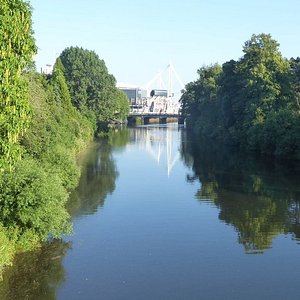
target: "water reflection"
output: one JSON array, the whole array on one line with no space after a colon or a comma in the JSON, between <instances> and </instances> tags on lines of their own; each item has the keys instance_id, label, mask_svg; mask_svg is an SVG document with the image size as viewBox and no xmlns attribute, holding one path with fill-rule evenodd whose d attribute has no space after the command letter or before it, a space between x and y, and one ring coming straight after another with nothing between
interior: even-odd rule
<instances>
[{"instance_id":1,"label":"water reflection","mask_svg":"<svg viewBox=\"0 0 300 300\"><path fill-rule=\"evenodd\" d=\"M16 257L13 266L6 269L3 277L3 281L0 282L0 299L7 300L18 299L39 299L52 300L56 299L56 292L58 288L65 280L65 271L63 265L63 259L68 250L71 248L71 243L60 240L53 240L43 244L41 248L31 252L21 254ZM79 160L82 173L80 183L77 189L73 192L67 205L68 210L73 218L83 215L94 213L98 208L102 206L107 195L115 190L115 183L118 173L112 154L112 149L117 150L121 150L129 141L130 135L128 129L116 129L107 138L101 139L96 143L90 146L88 150L84 152Z\"/></svg>"},{"instance_id":2,"label":"water reflection","mask_svg":"<svg viewBox=\"0 0 300 300\"><path fill-rule=\"evenodd\" d=\"M196 194L196 198L200 201L208 201L220 208L219 219L225 223L233 226L238 234L238 242L244 246L246 253L259 253L271 247L273 238L282 233L292 233L295 239L300 240L300 207L299 162L281 163L259 158L249 155L243 155L231 149L220 148L215 145L208 144L201 141L193 142L183 133L181 152L184 163L192 168L193 173L187 175L187 181L200 180L201 187Z\"/></svg>"},{"instance_id":3,"label":"water reflection","mask_svg":"<svg viewBox=\"0 0 300 300\"><path fill-rule=\"evenodd\" d=\"M163 166L166 170L169 177L175 165L179 160L180 157L178 149L178 142L179 142L181 133L178 129L178 125L174 123L175 124L163 125L145 126L137 127L131 130L131 136L130 140L133 145L138 144L141 150L152 157L157 164Z\"/></svg>"},{"instance_id":4,"label":"water reflection","mask_svg":"<svg viewBox=\"0 0 300 300\"><path fill-rule=\"evenodd\" d=\"M184 183L184 175L187 169L180 163L174 168L175 163L183 160L190 170L185 181L200 184L200 189L194 193L199 203L207 203L219 209L219 219L236 230L239 243L244 246L246 253L260 253L271 247L273 238L279 234L291 233L296 240L300 240L300 205L299 165L264 161L201 142L194 142L176 126L153 128L149 126L132 129L118 130L111 136L93 145L81 160L82 170L81 182L68 205L68 209L75 218L98 211L97 217L77 221L85 225L85 229L73 237L73 250L68 253L67 259L63 260L72 244L60 241L46 243L40 250L18 256L13 268L8 268L0 285L0 299L76 299L80 296L88 299L100 297L107 299L132 299L136 298L159 299L177 298L186 299L246 299L235 292L250 293L248 299L259 299L251 296L254 290L265 295L267 282L261 279L274 276L275 280L269 283L269 287L282 278L293 286L297 273L288 274L281 271L276 261L267 262L254 255L250 260L236 251L236 244L226 237L226 244L222 239L220 231L219 221L215 216L216 209L203 205L202 209L192 197L196 186ZM108 194L114 191L118 173L115 158L123 175L118 182L120 189L111 208L99 211ZM135 184L143 173L140 163L145 163L149 180L140 180L138 188L142 191L149 191L142 201ZM150 167L153 161L173 172L171 178L166 178L166 172ZM287 269L291 270L298 256L288 254ZM263 262L267 271L259 277ZM148 164L148 160L143 158L149 154L154 160ZM129 148L125 155L112 155ZM116 213L116 208L119 216L112 221L110 216ZM211 297L217 290L221 296ZM149 150L141 153L138 147L142 150ZM122 205L117 207L118 200ZM209 217L205 219L208 211ZM63 263L67 269L67 275Z\"/></svg>"},{"instance_id":5,"label":"water reflection","mask_svg":"<svg viewBox=\"0 0 300 300\"><path fill-rule=\"evenodd\" d=\"M70 243L67 243L60 240L53 240L52 242L46 243L38 250L18 255L15 260L13 267L7 269L4 275L3 279L0 283L0 299L4 300L35 299L52 300L56 299L56 290L65 280L65 271L62 262L64 256L70 247Z\"/></svg>"},{"instance_id":6,"label":"water reflection","mask_svg":"<svg viewBox=\"0 0 300 300\"><path fill-rule=\"evenodd\" d=\"M80 161L81 169L81 177L79 185L71 195L67 208L72 217L77 217L83 215L88 215L93 213L103 206L106 196L114 191L115 187L115 182L118 176L118 172L112 154L112 150L122 150L127 143L129 142L130 134L128 129L124 128L125 129L116 129L106 138L101 139L96 143L90 147L89 151L85 152L83 157Z\"/></svg>"}]
</instances>

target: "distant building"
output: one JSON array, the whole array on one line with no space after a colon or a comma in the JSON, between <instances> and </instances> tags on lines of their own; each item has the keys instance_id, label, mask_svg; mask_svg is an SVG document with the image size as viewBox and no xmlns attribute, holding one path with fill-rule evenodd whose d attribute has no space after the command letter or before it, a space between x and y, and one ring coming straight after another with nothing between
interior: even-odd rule
<instances>
[{"instance_id":1,"label":"distant building","mask_svg":"<svg viewBox=\"0 0 300 300\"><path fill-rule=\"evenodd\" d=\"M53 65L49 64L46 64L44 68L41 68L41 73L44 74L52 74L53 69Z\"/></svg>"},{"instance_id":2,"label":"distant building","mask_svg":"<svg viewBox=\"0 0 300 300\"><path fill-rule=\"evenodd\" d=\"M155 89L151 91L150 94L151 97L158 96L168 97L168 91L166 90L161 90Z\"/></svg>"},{"instance_id":3,"label":"distant building","mask_svg":"<svg viewBox=\"0 0 300 300\"><path fill-rule=\"evenodd\" d=\"M134 105L143 103L144 100L147 96L147 91L140 88L139 87L127 84L117 84L117 88L118 88L126 94L130 103L130 104Z\"/></svg>"}]
</instances>

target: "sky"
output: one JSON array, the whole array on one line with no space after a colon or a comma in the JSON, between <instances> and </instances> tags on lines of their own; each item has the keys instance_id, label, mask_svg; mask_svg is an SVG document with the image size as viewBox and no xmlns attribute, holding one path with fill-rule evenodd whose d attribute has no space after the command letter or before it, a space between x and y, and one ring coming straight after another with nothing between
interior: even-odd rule
<instances>
[{"instance_id":1,"label":"sky","mask_svg":"<svg viewBox=\"0 0 300 300\"><path fill-rule=\"evenodd\" d=\"M119 82L142 86L148 82L159 72L164 70L171 61L175 69L184 84L197 79L197 71L201 66L217 63L221 64L232 59L237 60L241 57L244 43L251 38L252 34L269 33L280 45L280 50L283 56L287 58L300 56L300 0L150 0L29 0L33 10L33 29L38 49L38 53L35 59L38 70L54 63L55 59L67 47L76 46L95 51L100 58L104 60L109 71Z\"/></svg>"}]
</instances>

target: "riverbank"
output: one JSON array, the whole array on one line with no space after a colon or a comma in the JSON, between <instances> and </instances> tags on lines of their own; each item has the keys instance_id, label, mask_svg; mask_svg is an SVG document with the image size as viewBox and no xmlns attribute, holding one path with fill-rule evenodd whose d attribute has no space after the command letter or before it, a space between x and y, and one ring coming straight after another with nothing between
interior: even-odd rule
<instances>
[{"instance_id":1,"label":"riverbank","mask_svg":"<svg viewBox=\"0 0 300 300\"><path fill-rule=\"evenodd\" d=\"M94 133L93 125L73 108L67 98L60 94L60 102L52 100L54 95L49 93L49 89L53 86L59 86L59 82L54 78L48 84L45 77L36 73L29 73L26 77L29 89L29 98L32 117L30 125L24 134L20 143L22 151L22 158L14 164L14 169L10 172L1 172L0 177L0 188L1 192L0 199L0 264L1 268L12 263L15 253L19 252L28 251L40 246L40 242L53 238L58 238L64 233L71 233L70 217L65 208L70 191L77 186L81 172L76 164L76 156L93 138Z\"/></svg>"}]
</instances>

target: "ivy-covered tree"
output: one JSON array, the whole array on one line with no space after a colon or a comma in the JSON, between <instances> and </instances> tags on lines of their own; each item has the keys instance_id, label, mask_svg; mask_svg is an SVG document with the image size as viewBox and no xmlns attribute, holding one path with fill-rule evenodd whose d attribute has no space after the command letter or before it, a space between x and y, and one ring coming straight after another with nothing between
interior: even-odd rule
<instances>
[{"instance_id":1,"label":"ivy-covered tree","mask_svg":"<svg viewBox=\"0 0 300 300\"><path fill-rule=\"evenodd\" d=\"M0 171L7 167L12 168L15 161L20 158L21 150L18 143L20 138L28 127L30 122L30 108L28 98L27 84L22 75L24 71L32 61L33 56L36 52L36 48L32 30L31 13L31 7L27 2L20 0L2 0L0 6L0 106Z\"/></svg>"}]
</instances>

